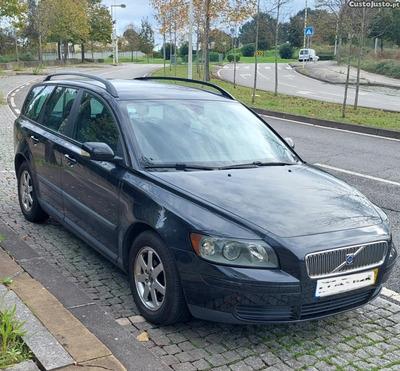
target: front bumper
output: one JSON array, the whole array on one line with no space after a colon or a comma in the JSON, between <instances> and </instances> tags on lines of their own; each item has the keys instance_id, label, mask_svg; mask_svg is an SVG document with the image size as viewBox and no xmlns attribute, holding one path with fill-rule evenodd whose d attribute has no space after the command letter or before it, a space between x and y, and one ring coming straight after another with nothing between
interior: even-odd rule
<instances>
[{"instance_id":1,"label":"front bumper","mask_svg":"<svg viewBox=\"0 0 400 371\"><path fill-rule=\"evenodd\" d=\"M305 274L301 274L299 279L281 270L267 270L243 268L235 268L211 264L200 259L193 253L173 249L181 276L184 290L189 308L193 316L202 319L219 322L243 324L256 323L284 323L297 322L321 318L353 309L366 304L378 296L384 282L388 279L394 264L388 267L385 262L379 269L375 284L367 287L321 298L314 298L317 279L311 279Z\"/></svg>"}]
</instances>

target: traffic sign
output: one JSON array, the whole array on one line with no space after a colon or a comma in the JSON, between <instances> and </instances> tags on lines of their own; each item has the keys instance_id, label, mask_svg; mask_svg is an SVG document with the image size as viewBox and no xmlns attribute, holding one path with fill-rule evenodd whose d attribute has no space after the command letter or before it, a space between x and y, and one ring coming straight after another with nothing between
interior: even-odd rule
<instances>
[{"instance_id":1,"label":"traffic sign","mask_svg":"<svg viewBox=\"0 0 400 371\"><path fill-rule=\"evenodd\" d=\"M313 27L307 27L305 30L305 36L313 36L314 31Z\"/></svg>"}]
</instances>

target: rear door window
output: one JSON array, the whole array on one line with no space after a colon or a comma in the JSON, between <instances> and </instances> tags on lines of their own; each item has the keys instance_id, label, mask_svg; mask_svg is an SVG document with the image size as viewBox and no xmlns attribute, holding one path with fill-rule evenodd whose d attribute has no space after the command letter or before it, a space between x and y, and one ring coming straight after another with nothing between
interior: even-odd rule
<instances>
[{"instance_id":1,"label":"rear door window","mask_svg":"<svg viewBox=\"0 0 400 371\"><path fill-rule=\"evenodd\" d=\"M53 94L49 99L44 110L44 113L41 120L41 124L53 130L61 133L65 133L69 117L71 113L73 104L78 94L78 90L76 89L64 87L57 87Z\"/></svg>"},{"instance_id":2,"label":"rear door window","mask_svg":"<svg viewBox=\"0 0 400 371\"><path fill-rule=\"evenodd\" d=\"M44 104L51 93L55 87L53 86L39 86L32 89L29 94L26 101L22 111L23 115L35 121L37 121L39 117Z\"/></svg>"}]
</instances>

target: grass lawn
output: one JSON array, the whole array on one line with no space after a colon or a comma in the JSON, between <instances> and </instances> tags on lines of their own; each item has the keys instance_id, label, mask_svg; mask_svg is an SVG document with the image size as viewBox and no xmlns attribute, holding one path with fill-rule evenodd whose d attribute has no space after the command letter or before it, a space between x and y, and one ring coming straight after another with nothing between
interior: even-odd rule
<instances>
[{"instance_id":1,"label":"grass lawn","mask_svg":"<svg viewBox=\"0 0 400 371\"><path fill-rule=\"evenodd\" d=\"M264 56L258 56L258 63L274 63L275 61L275 50L266 50L268 51L264 51ZM238 63L254 63L256 58L252 57L243 57L239 52L240 58L240 59ZM278 55L278 63L287 63L292 62L297 60L295 59L283 59ZM297 53L295 52L295 55L299 54ZM230 52L229 54L234 54Z\"/></svg>"},{"instance_id":2,"label":"grass lawn","mask_svg":"<svg viewBox=\"0 0 400 371\"><path fill-rule=\"evenodd\" d=\"M251 104L252 92L252 88L238 86L235 90L232 84L213 77L211 82L223 88L232 94L235 98L249 106L268 109L276 111L330 120L370 126L374 126L389 129L400 130L400 122L399 113L385 112L381 110L364 108L360 108L356 111L353 110L352 106L348 106L346 113L346 118L341 118L342 107L340 104L330 103L280 94L276 98L272 93L258 90L255 104ZM177 66L177 77L183 77L187 78L187 66ZM152 76L163 76L163 69L154 72ZM193 79L203 79L198 76L194 66L193 75ZM167 68L167 76L174 76L174 68L171 72Z\"/></svg>"}]
</instances>

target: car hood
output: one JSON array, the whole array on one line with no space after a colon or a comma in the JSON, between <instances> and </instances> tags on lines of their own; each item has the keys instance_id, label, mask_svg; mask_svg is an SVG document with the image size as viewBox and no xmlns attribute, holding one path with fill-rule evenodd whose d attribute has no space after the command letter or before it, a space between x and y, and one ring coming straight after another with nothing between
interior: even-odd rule
<instances>
[{"instance_id":1,"label":"car hood","mask_svg":"<svg viewBox=\"0 0 400 371\"><path fill-rule=\"evenodd\" d=\"M325 172L308 165L294 165L290 166L268 167L214 171L161 172L153 173L156 177L184 191L189 193L192 198L206 201L214 207L229 213L280 237L292 237L331 232L349 229L360 228L380 224L382 220L373 205L359 192L345 183Z\"/></svg>"}]
</instances>

